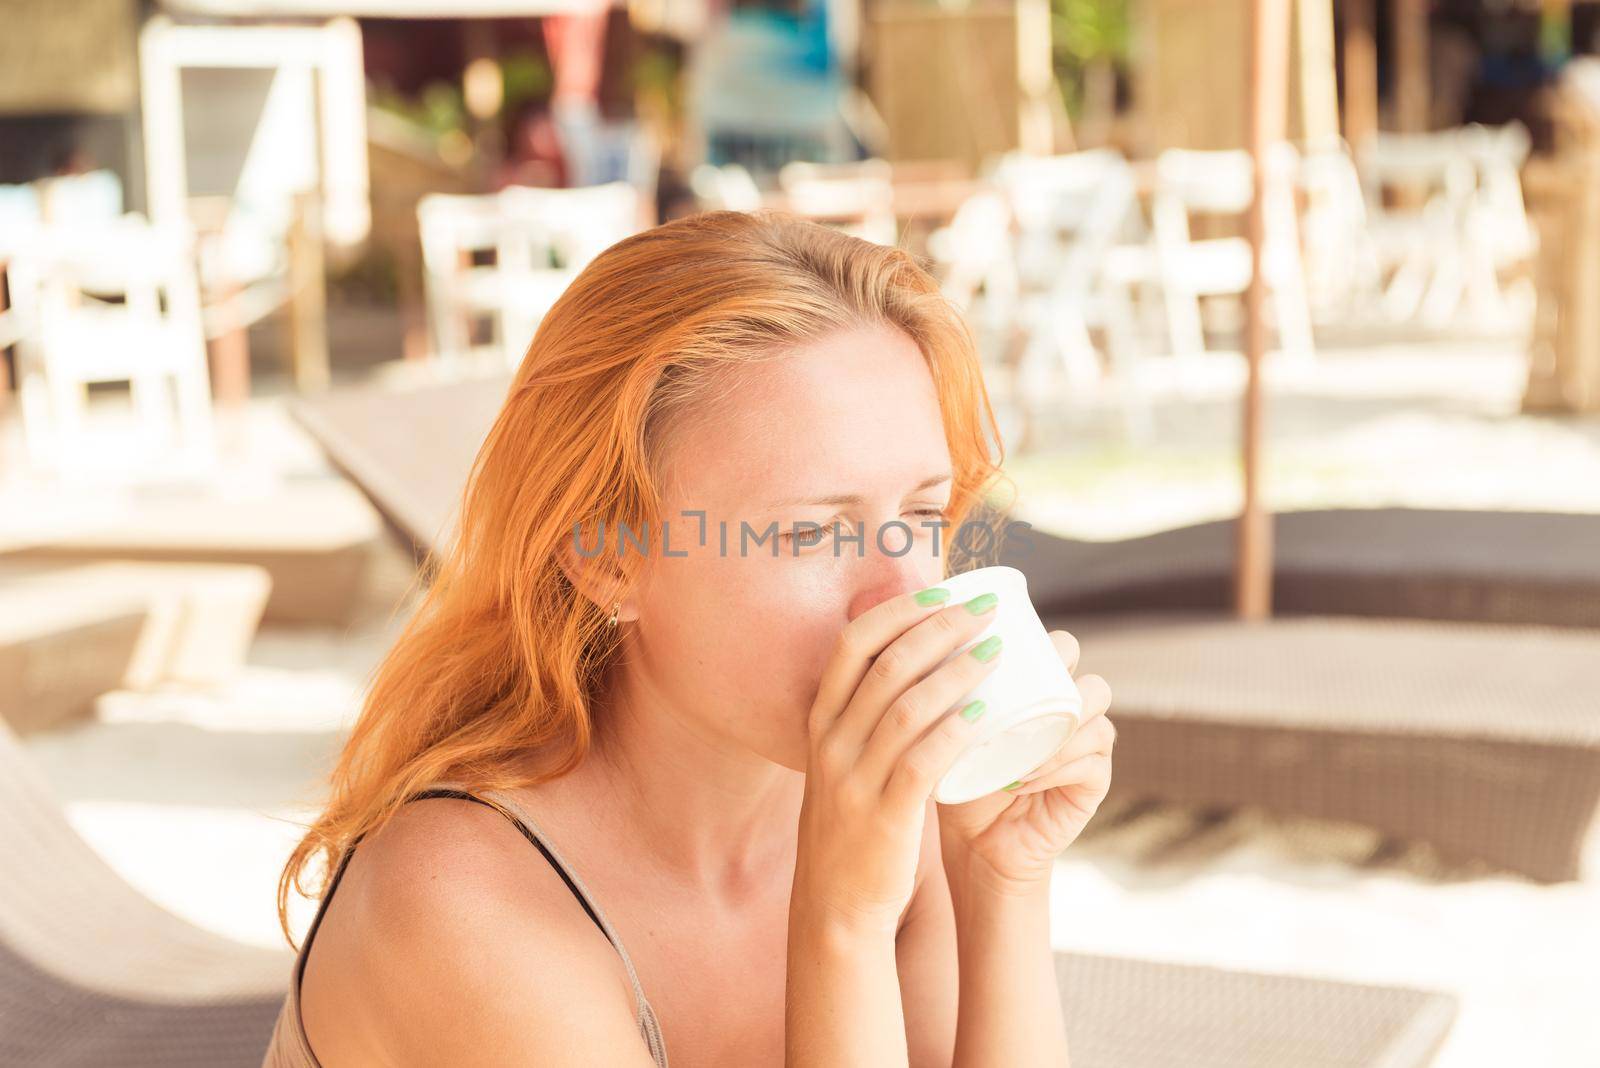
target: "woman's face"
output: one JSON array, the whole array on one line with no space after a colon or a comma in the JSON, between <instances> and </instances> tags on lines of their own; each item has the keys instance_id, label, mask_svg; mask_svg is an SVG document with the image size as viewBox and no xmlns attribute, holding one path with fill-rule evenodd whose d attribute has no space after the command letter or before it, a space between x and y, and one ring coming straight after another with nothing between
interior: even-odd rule
<instances>
[{"instance_id":1,"label":"woman's face","mask_svg":"<svg viewBox=\"0 0 1600 1068\"><path fill-rule=\"evenodd\" d=\"M624 670L649 694L648 704L668 708L706 741L744 747L796 771L806 768L806 717L836 637L848 622L885 599L939 582L950 531L935 529L951 499L951 461L932 375L915 341L892 326L845 329L779 358L739 367L712 417L691 420L674 436L665 460L668 537L649 531L651 567L629 604L637 613Z\"/></svg>"}]
</instances>

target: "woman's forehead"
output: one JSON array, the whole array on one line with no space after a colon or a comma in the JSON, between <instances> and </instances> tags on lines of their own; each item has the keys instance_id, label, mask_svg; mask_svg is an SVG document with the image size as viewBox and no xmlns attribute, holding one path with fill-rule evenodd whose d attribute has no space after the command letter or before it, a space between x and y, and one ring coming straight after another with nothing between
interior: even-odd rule
<instances>
[{"instance_id":1,"label":"woman's forehead","mask_svg":"<svg viewBox=\"0 0 1600 1068\"><path fill-rule=\"evenodd\" d=\"M853 493L874 496L908 491L932 474L948 473L950 461L936 389L922 354L913 341L899 331L841 333L783 357L737 368L739 379L720 395L717 417L697 420L674 443L676 479L684 495L701 494L711 503L751 507L775 501Z\"/></svg>"}]
</instances>

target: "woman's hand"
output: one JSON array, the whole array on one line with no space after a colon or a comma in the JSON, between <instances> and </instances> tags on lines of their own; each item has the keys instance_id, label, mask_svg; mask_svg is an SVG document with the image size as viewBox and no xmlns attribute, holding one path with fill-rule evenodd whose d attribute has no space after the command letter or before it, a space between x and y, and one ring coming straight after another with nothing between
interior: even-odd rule
<instances>
[{"instance_id":1,"label":"woman's hand","mask_svg":"<svg viewBox=\"0 0 1600 1068\"><path fill-rule=\"evenodd\" d=\"M1083 699L1085 719L1046 763L1022 779L1020 787L999 791L960 805L939 805L940 832L946 868L997 892L1026 894L1046 885L1056 857L1075 840L1093 816L1110 787L1115 729L1106 714L1113 694L1101 676L1087 675L1075 679ZM1049 634L1070 673L1078 666L1079 644L1069 632L1058 630Z\"/></svg>"},{"instance_id":2,"label":"woman's hand","mask_svg":"<svg viewBox=\"0 0 1600 1068\"><path fill-rule=\"evenodd\" d=\"M844 627L823 674L808 721L809 761L800 818L795 881L790 910L809 909L856 929L871 929L893 934L913 892L927 805L936 784L972 739L979 725L947 710L993 670L1004 652L985 661L967 652L940 666L953 651L976 636L992 619L993 598L986 595L934 610L910 592L882 602Z\"/></svg>"}]
</instances>

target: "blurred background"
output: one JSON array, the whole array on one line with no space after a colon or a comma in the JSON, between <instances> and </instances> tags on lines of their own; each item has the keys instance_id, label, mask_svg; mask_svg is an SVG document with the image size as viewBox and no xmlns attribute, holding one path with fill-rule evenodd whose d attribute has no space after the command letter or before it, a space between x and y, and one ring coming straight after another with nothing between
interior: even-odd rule
<instances>
[{"instance_id":1,"label":"blurred background","mask_svg":"<svg viewBox=\"0 0 1600 1068\"><path fill-rule=\"evenodd\" d=\"M542 314L590 258L625 235L695 210L782 208L919 255L973 326L1014 489L993 504L1034 529L1002 558L1025 570L1042 616L1080 636L1083 668L1110 680L1119 735L1111 797L1056 870L1053 925L1077 1068L1105 1065L1600 1065L1600 1052L1600 203L1600 4L1566 0L0 0L0 857L0 1061L26 1064L256 1064L289 978L275 886L377 663L416 603L418 563L448 539L455 493ZM297 939L316 902L290 900Z\"/></svg>"}]
</instances>

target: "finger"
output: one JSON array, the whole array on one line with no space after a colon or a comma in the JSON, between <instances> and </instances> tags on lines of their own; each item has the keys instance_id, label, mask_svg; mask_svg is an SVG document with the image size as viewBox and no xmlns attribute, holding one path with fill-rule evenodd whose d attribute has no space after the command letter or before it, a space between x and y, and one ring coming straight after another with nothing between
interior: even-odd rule
<instances>
[{"instance_id":1,"label":"finger","mask_svg":"<svg viewBox=\"0 0 1600 1068\"><path fill-rule=\"evenodd\" d=\"M1064 786L1082 786L1101 796L1108 790L1111 778L1112 758L1108 752L1094 752L1079 757L1033 780L1024 780L1022 785L1006 791L1014 795L1037 793Z\"/></svg>"},{"instance_id":2,"label":"finger","mask_svg":"<svg viewBox=\"0 0 1600 1068\"><path fill-rule=\"evenodd\" d=\"M861 751L858 767L865 778L883 789L895 766L926 731L943 716L960 719L963 710L951 708L996 669L1004 654L1003 649L985 661L973 655L976 646L933 671L924 679L912 685L890 703L873 728ZM987 711L979 704L977 712Z\"/></svg>"},{"instance_id":3,"label":"finger","mask_svg":"<svg viewBox=\"0 0 1600 1068\"><path fill-rule=\"evenodd\" d=\"M888 707L952 656L963 645L971 642L995 620L994 600L973 598L949 605L906 630L876 656L831 729L845 747L859 750L876 730ZM973 608L986 609L974 614Z\"/></svg>"},{"instance_id":4,"label":"finger","mask_svg":"<svg viewBox=\"0 0 1600 1068\"><path fill-rule=\"evenodd\" d=\"M1083 701L1083 723L1106 713L1109 709L1112 699L1112 691L1104 678L1098 675L1088 674L1073 680Z\"/></svg>"},{"instance_id":5,"label":"finger","mask_svg":"<svg viewBox=\"0 0 1600 1068\"><path fill-rule=\"evenodd\" d=\"M1098 752L1110 753L1115 740L1116 730L1109 717L1102 714L1087 721L1077 730L1046 760L1038 767L1022 776L1020 781L1026 783L1050 774L1056 769L1090 754Z\"/></svg>"},{"instance_id":6,"label":"finger","mask_svg":"<svg viewBox=\"0 0 1600 1068\"><path fill-rule=\"evenodd\" d=\"M822 675L813 704L811 729L818 734L832 726L833 722L843 711L876 657L897 638L914 625L938 613L945 602L937 601L924 605L917 600L917 590L888 599L865 612L841 629Z\"/></svg>"},{"instance_id":7,"label":"finger","mask_svg":"<svg viewBox=\"0 0 1600 1068\"><path fill-rule=\"evenodd\" d=\"M945 716L905 751L894 765L887 779L882 796L884 804L897 807L925 804L939 782L971 744L980 728L981 719L970 721L954 712Z\"/></svg>"},{"instance_id":8,"label":"finger","mask_svg":"<svg viewBox=\"0 0 1600 1068\"><path fill-rule=\"evenodd\" d=\"M1067 667L1069 674L1075 673L1080 659L1081 649L1078 640L1070 633L1064 630L1051 630L1049 635L1061 658Z\"/></svg>"}]
</instances>

